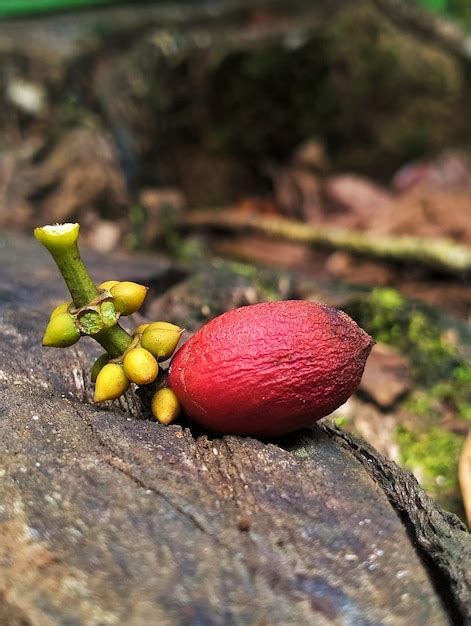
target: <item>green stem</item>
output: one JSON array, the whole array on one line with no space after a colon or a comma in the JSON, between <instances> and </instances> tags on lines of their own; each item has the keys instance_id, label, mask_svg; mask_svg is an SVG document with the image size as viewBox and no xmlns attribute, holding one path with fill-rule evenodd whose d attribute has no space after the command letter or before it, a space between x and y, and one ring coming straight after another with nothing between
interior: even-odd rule
<instances>
[{"instance_id":1,"label":"green stem","mask_svg":"<svg viewBox=\"0 0 471 626\"><path fill-rule=\"evenodd\" d=\"M63 224L65 225L47 226L35 229L34 233L36 237L49 251L56 263L64 279L72 297L73 302L76 308L85 306L94 300L99 295L99 291L89 275L87 270L80 256L77 243L79 230L79 224ZM109 353L112 358L116 358L123 354L133 339L118 323L110 328L104 329L92 336Z\"/></svg>"},{"instance_id":2,"label":"green stem","mask_svg":"<svg viewBox=\"0 0 471 626\"><path fill-rule=\"evenodd\" d=\"M49 250L55 261L62 275L72 297L73 303L77 309L86 305L99 295L99 291L91 279L81 258L76 243L72 245L50 250Z\"/></svg>"},{"instance_id":3,"label":"green stem","mask_svg":"<svg viewBox=\"0 0 471 626\"><path fill-rule=\"evenodd\" d=\"M120 357L126 350L129 346L132 340L131 336L117 323L116 325L111 328L103 330L92 336L106 351L112 358Z\"/></svg>"}]
</instances>

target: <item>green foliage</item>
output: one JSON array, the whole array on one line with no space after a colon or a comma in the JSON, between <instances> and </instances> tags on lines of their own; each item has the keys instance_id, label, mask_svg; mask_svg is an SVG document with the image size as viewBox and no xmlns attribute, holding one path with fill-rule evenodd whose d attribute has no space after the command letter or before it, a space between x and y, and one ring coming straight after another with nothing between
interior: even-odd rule
<instances>
[{"instance_id":1,"label":"green foliage","mask_svg":"<svg viewBox=\"0 0 471 626\"><path fill-rule=\"evenodd\" d=\"M445 12L447 8L447 0L420 0L421 4L427 9L432 11Z\"/></svg>"},{"instance_id":2,"label":"green foliage","mask_svg":"<svg viewBox=\"0 0 471 626\"><path fill-rule=\"evenodd\" d=\"M7 17L13 17L19 15L33 13L42 13L52 11L60 11L78 8L109 4L116 4L118 0L1 0L0 5L0 18Z\"/></svg>"},{"instance_id":3,"label":"green foliage","mask_svg":"<svg viewBox=\"0 0 471 626\"><path fill-rule=\"evenodd\" d=\"M471 29L471 2L468 0L419 0L421 5L428 10L446 15L448 18L455 19L461 23L466 28Z\"/></svg>"},{"instance_id":4,"label":"green foliage","mask_svg":"<svg viewBox=\"0 0 471 626\"><path fill-rule=\"evenodd\" d=\"M404 407L413 414L419 417L428 417L437 415L442 407L433 395L422 389L413 392L409 395L404 402Z\"/></svg>"},{"instance_id":5,"label":"green foliage","mask_svg":"<svg viewBox=\"0 0 471 626\"><path fill-rule=\"evenodd\" d=\"M466 28L471 31L471 2L468 0L448 0L447 3L450 16L454 17Z\"/></svg>"}]
</instances>

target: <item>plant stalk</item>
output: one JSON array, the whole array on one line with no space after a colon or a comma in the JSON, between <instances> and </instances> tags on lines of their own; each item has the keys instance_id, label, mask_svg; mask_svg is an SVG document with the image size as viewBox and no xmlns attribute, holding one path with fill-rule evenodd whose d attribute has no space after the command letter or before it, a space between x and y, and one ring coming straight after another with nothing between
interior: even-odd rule
<instances>
[{"instance_id":1,"label":"plant stalk","mask_svg":"<svg viewBox=\"0 0 471 626\"><path fill-rule=\"evenodd\" d=\"M61 224L63 225L45 226L34 230L35 236L46 248L50 252L62 275L72 297L73 302L76 308L83 307L90 303L99 295L99 291L89 275L80 255L77 244L79 231L79 224ZM110 328L105 328L92 336L107 352L113 359L121 356L129 346L132 340L131 336L118 324Z\"/></svg>"}]
</instances>

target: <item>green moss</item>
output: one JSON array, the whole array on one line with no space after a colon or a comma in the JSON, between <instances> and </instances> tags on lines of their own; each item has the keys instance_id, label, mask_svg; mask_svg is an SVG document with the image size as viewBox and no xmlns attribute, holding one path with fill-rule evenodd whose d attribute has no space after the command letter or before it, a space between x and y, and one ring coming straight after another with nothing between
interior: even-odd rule
<instances>
[{"instance_id":1,"label":"green moss","mask_svg":"<svg viewBox=\"0 0 471 626\"><path fill-rule=\"evenodd\" d=\"M460 384L467 385L471 385L471 367L467 364L463 363L457 366L453 372L453 377L456 382Z\"/></svg>"},{"instance_id":2,"label":"green moss","mask_svg":"<svg viewBox=\"0 0 471 626\"><path fill-rule=\"evenodd\" d=\"M398 425L396 433L396 440L400 449L400 463L414 472L426 491L438 500L442 506L458 514L463 515L462 505L457 477L458 458L464 438L443 428L444 416L453 416L449 423L471 419L471 366L466 361L464 347L469 345L470 337L465 326L444 317L438 310L421 303L408 300L395 290L388 288L378 288L365 296L361 296L343 308L377 340L391 345L408 357L415 385L396 414L399 420L406 417L407 425Z\"/></svg>"},{"instance_id":3,"label":"green moss","mask_svg":"<svg viewBox=\"0 0 471 626\"><path fill-rule=\"evenodd\" d=\"M409 411L420 417L435 418L440 418L444 411L445 407L454 411L458 419L471 420L471 386L468 382L463 384L460 378L471 374L471 370L467 364L461 364L454 370L449 378L439 382L427 389L422 388L414 390L404 401L404 407Z\"/></svg>"},{"instance_id":4,"label":"green moss","mask_svg":"<svg viewBox=\"0 0 471 626\"><path fill-rule=\"evenodd\" d=\"M421 389L413 392L406 398L403 405L408 411L420 417L427 417L434 416L439 412L441 407L439 401L438 403L429 392Z\"/></svg>"},{"instance_id":5,"label":"green moss","mask_svg":"<svg viewBox=\"0 0 471 626\"><path fill-rule=\"evenodd\" d=\"M457 367L466 367L459 355L455 345L446 338L439 323L438 313L425 305L405 300L397 291L389 288L379 288L373 290L367 298L351 303L347 308L347 312L378 341L392 345L410 359L414 380L418 385L429 388L452 376ZM466 376L464 368L459 375Z\"/></svg>"},{"instance_id":6,"label":"green moss","mask_svg":"<svg viewBox=\"0 0 471 626\"><path fill-rule=\"evenodd\" d=\"M335 425L342 428L348 425L349 421L349 418L345 416L340 415L335 417L334 417L332 421Z\"/></svg>"},{"instance_id":7,"label":"green moss","mask_svg":"<svg viewBox=\"0 0 471 626\"><path fill-rule=\"evenodd\" d=\"M451 397L452 397L458 412L458 416L466 420L471 421L471 366L466 363L462 363L453 370L453 389Z\"/></svg>"},{"instance_id":8,"label":"green moss","mask_svg":"<svg viewBox=\"0 0 471 626\"><path fill-rule=\"evenodd\" d=\"M416 475L424 488L436 497L445 496L458 488L458 459L464 438L439 427L433 427L426 431L418 433L408 429L403 426L398 426L396 434L400 450L401 463Z\"/></svg>"},{"instance_id":9,"label":"green moss","mask_svg":"<svg viewBox=\"0 0 471 626\"><path fill-rule=\"evenodd\" d=\"M444 415L453 415L456 420L471 420L471 367L460 354L457 341L448 333L443 333L443 320L435 309L405 299L396 290L388 289L374 289L368 297L359 299L346 308L355 320L377 340L391 345L408 357L415 385L403 402L402 408L409 414L417 416L415 423L423 428L423 432L414 432L402 427L398 429L398 440L401 450L401 458L405 465L423 477L424 487L434 495L440 494L442 504L459 512L459 492L456 482L456 467L461 438L440 428Z\"/></svg>"},{"instance_id":10,"label":"green moss","mask_svg":"<svg viewBox=\"0 0 471 626\"><path fill-rule=\"evenodd\" d=\"M460 417L465 420L471 421L471 403L469 402L463 402L457 404L458 413L459 417Z\"/></svg>"}]
</instances>

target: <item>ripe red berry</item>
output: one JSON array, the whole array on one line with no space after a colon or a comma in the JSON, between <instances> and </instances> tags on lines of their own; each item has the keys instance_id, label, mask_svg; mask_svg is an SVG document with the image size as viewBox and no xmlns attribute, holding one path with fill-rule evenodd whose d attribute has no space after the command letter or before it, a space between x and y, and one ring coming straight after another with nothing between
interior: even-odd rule
<instances>
[{"instance_id":1,"label":"ripe red berry","mask_svg":"<svg viewBox=\"0 0 471 626\"><path fill-rule=\"evenodd\" d=\"M178 350L171 363L168 381L187 413L195 422L214 432L225 434L243 434L264 437L284 434L309 424L330 413L346 401L356 388L361 378L366 360L374 342L371 337L343 312L317 303L293 300L258 304L239 308L220 315L206 324Z\"/></svg>"}]
</instances>

